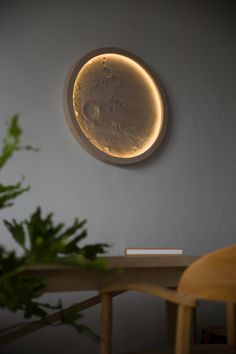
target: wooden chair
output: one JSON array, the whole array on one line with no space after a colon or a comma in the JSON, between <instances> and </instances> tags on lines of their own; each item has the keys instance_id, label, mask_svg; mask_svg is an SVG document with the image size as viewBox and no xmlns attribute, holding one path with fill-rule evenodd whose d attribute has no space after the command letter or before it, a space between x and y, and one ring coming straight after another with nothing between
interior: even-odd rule
<instances>
[{"instance_id":1,"label":"wooden chair","mask_svg":"<svg viewBox=\"0 0 236 354\"><path fill-rule=\"evenodd\" d=\"M172 352L176 354L185 354L192 353L192 346L190 349L191 325L191 319L198 300L208 300L226 302L227 318L227 345L219 345L220 353L236 353L236 254L236 244L228 247L218 250L200 258L189 267L183 274L180 280L177 291L173 291L168 289L146 284L139 284L117 285L108 287L101 290L102 299L101 318L101 335L103 339L101 342L100 354L111 354L112 306L112 294L121 291L141 291L161 298L172 303L177 304L178 308L176 332L176 339L175 348ZM194 346L193 353L203 352L201 349L207 350L203 353L218 353L217 349L215 345ZM156 351L152 353L163 353Z\"/></svg>"}]
</instances>

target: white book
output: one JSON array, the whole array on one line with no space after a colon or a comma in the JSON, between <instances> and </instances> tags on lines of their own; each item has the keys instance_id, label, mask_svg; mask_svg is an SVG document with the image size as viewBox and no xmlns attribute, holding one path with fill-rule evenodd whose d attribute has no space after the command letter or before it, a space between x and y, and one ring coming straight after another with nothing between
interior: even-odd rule
<instances>
[{"instance_id":1,"label":"white book","mask_svg":"<svg viewBox=\"0 0 236 354\"><path fill-rule=\"evenodd\" d=\"M182 255L183 253L183 249L169 248L126 248L125 250L125 254L126 256L139 255Z\"/></svg>"}]
</instances>

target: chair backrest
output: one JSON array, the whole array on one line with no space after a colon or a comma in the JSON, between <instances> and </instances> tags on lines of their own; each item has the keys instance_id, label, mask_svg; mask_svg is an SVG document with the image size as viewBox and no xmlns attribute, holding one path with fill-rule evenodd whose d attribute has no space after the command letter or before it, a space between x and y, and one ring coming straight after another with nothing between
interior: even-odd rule
<instances>
[{"instance_id":1,"label":"chair backrest","mask_svg":"<svg viewBox=\"0 0 236 354\"><path fill-rule=\"evenodd\" d=\"M200 299L212 300L236 303L236 245L231 245L202 257L192 264L183 274L179 283L178 292L189 294Z\"/></svg>"}]
</instances>

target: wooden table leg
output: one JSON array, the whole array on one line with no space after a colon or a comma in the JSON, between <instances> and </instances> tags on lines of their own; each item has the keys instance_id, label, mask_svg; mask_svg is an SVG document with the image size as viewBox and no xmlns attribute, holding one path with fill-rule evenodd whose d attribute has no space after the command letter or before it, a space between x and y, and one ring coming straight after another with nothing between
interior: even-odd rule
<instances>
[{"instance_id":1,"label":"wooden table leg","mask_svg":"<svg viewBox=\"0 0 236 354\"><path fill-rule=\"evenodd\" d=\"M227 344L228 344L235 347L236 345L236 304L232 303L227 303L226 307L227 313Z\"/></svg>"},{"instance_id":2,"label":"wooden table leg","mask_svg":"<svg viewBox=\"0 0 236 354\"><path fill-rule=\"evenodd\" d=\"M111 350L112 330L112 294L104 294L100 297L102 297L101 304L101 337L100 350L100 354L111 354Z\"/></svg>"},{"instance_id":3,"label":"wooden table leg","mask_svg":"<svg viewBox=\"0 0 236 354\"><path fill-rule=\"evenodd\" d=\"M176 326L177 312L177 305L167 301L165 303L165 309L166 325L166 329L167 345L170 347L174 347L175 343Z\"/></svg>"},{"instance_id":4,"label":"wooden table leg","mask_svg":"<svg viewBox=\"0 0 236 354\"><path fill-rule=\"evenodd\" d=\"M174 347L175 343L176 333L177 310L177 305L167 301L165 303L165 309L166 325L167 345L170 347ZM193 309L192 316L191 337L191 341L194 345L195 344L197 343L197 339L196 320L196 311L197 310Z\"/></svg>"}]
</instances>

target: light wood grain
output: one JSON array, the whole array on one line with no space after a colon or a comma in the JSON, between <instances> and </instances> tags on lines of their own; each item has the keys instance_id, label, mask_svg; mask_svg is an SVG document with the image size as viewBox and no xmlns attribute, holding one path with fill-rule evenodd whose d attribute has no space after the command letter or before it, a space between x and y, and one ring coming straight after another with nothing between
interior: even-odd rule
<instances>
[{"instance_id":1,"label":"light wood grain","mask_svg":"<svg viewBox=\"0 0 236 354\"><path fill-rule=\"evenodd\" d=\"M94 290L98 291L104 287L119 283L120 284L127 284L131 282L142 282L147 281L151 284L159 284L165 286L176 286L184 270L199 257L193 256L184 256L168 256L134 257L130 258L125 256L116 256L102 257L107 263L109 270L105 272L100 272L91 270L81 269L77 266L55 265L45 265L39 264L26 268L25 275L39 276L46 278L48 284L45 292L58 292ZM0 337L0 344L4 344L12 341L41 329L51 323L57 322L60 318L60 313L54 313L48 317L46 321L37 321L18 327L13 330L6 333ZM101 296L99 295L76 304L77 311L81 311L100 303ZM112 293L113 297L118 293Z\"/></svg>"},{"instance_id":2,"label":"light wood grain","mask_svg":"<svg viewBox=\"0 0 236 354\"><path fill-rule=\"evenodd\" d=\"M178 305L178 311L176 337L175 354L190 354L191 326L192 312L197 303L198 299L218 301L224 301L227 305L227 325L228 343L231 346L209 347L199 347L194 349L194 353L203 352L210 353L210 348L212 353L217 354L217 347L222 352L231 352L236 353L236 260L236 245L233 245L211 253L198 259L191 265L187 269L183 274L180 280L177 292L164 289L164 290L157 286L144 283L134 284L118 285L107 287L101 290L101 294L110 294L116 290L132 290L145 292L162 298Z\"/></svg>"},{"instance_id":3,"label":"light wood grain","mask_svg":"<svg viewBox=\"0 0 236 354\"><path fill-rule=\"evenodd\" d=\"M179 305L181 306L178 306L178 313L176 331L176 339L175 350L175 354L187 354L189 353L190 345L191 323L192 315L192 308L183 305Z\"/></svg>"},{"instance_id":4,"label":"light wood grain","mask_svg":"<svg viewBox=\"0 0 236 354\"><path fill-rule=\"evenodd\" d=\"M112 286L108 287L105 288L101 290L101 294L106 294L123 291L138 291L147 293L147 294L155 296L167 301L169 301L176 304L184 305L190 307L195 307L196 305L196 300L193 296L189 296L184 294L180 294L175 291L169 289L163 288L156 286L152 286L148 284L130 283L132 284L122 285L116 284Z\"/></svg>"},{"instance_id":5,"label":"light wood grain","mask_svg":"<svg viewBox=\"0 0 236 354\"><path fill-rule=\"evenodd\" d=\"M127 284L131 282L146 282L153 284L170 287L176 287L181 276L184 270L199 257L193 256L181 256L164 256L132 257L130 258L125 256L103 257L107 264L109 270L105 272L91 270L85 269L81 269L77 266L49 265L37 265L26 269L25 274L30 275L35 275L46 278L47 282L47 287L46 292L86 291L87 290L99 290L107 286L114 284Z\"/></svg>"},{"instance_id":6,"label":"light wood grain","mask_svg":"<svg viewBox=\"0 0 236 354\"><path fill-rule=\"evenodd\" d=\"M183 255L155 255L147 256L135 256L131 257L125 256L106 256L99 258L107 263L108 268L113 269L125 268L123 269L131 268L145 268L156 267L160 268L165 267L187 267L199 258L199 256ZM28 271L35 271L39 270L39 271L60 270L69 270L73 269L78 270L79 268L78 266L74 266L57 264L38 264L33 266L27 267Z\"/></svg>"},{"instance_id":7,"label":"light wood grain","mask_svg":"<svg viewBox=\"0 0 236 354\"><path fill-rule=\"evenodd\" d=\"M195 262L186 270L181 278L179 286L179 291L188 294L192 294L200 299L234 302L236 301L236 244L213 252L199 259Z\"/></svg>"}]
</instances>

